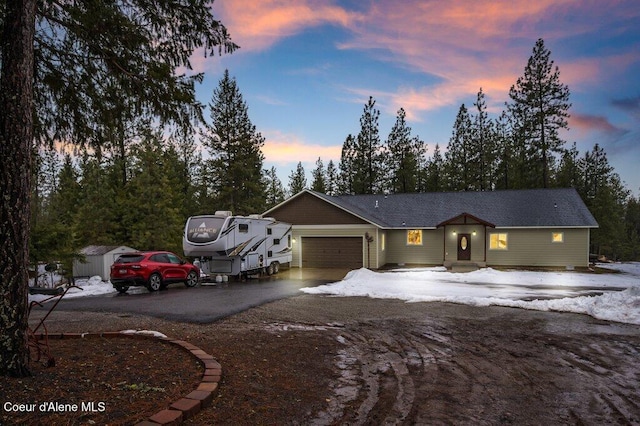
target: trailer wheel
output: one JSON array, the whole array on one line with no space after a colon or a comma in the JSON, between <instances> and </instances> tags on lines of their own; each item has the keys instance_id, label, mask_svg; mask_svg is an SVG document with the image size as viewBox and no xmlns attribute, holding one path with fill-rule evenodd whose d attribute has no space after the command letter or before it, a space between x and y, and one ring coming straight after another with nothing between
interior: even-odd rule
<instances>
[{"instance_id":1,"label":"trailer wheel","mask_svg":"<svg viewBox=\"0 0 640 426\"><path fill-rule=\"evenodd\" d=\"M274 262L272 263L273 267L274 274L277 274L279 271L279 262Z\"/></svg>"},{"instance_id":2,"label":"trailer wheel","mask_svg":"<svg viewBox=\"0 0 640 426\"><path fill-rule=\"evenodd\" d=\"M274 273L274 263L271 263L266 269L267 276L268 275L273 275Z\"/></svg>"}]
</instances>

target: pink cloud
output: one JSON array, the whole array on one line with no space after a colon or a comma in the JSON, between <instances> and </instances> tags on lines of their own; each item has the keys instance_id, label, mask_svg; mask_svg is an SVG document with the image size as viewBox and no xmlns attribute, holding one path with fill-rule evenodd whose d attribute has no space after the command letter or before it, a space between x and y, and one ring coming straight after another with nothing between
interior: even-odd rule
<instances>
[{"instance_id":1,"label":"pink cloud","mask_svg":"<svg viewBox=\"0 0 640 426\"><path fill-rule=\"evenodd\" d=\"M286 134L276 131L264 131L265 139L265 143L262 149L266 161L271 163L280 164L287 164L301 162L303 163L314 164L318 157L322 158L325 164L332 159L336 162L340 160L342 145L330 146L319 145L307 142L292 134Z\"/></svg>"},{"instance_id":2,"label":"pink cloud","mask_svg":"<svg viewBox=\"0 0 640 426\"><path fill-rule=\"evenodd\" d=\"M599 132L612 135L624 133L624 131L610 123L607 117L584 114L577 114L573 113L569 120L569 125L571 129L576 131L581 137L592 132Z\"/></svg>"}]
</instances>

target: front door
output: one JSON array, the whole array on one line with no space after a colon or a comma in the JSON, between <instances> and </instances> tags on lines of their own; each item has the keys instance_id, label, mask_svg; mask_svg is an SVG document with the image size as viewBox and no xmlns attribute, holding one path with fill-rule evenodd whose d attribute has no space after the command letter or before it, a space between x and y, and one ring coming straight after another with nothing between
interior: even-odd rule
<instances>
[{"instance_id":1,"label":"front door","mask_svg":"<svg viewBox=\"0 0 640 426\"><path fill-rule=\"evenodd\" d=\"M470 234L458 234L458 247L457 260L465 260L469 261L471 258Z\"/></svg>"}]
</instances>

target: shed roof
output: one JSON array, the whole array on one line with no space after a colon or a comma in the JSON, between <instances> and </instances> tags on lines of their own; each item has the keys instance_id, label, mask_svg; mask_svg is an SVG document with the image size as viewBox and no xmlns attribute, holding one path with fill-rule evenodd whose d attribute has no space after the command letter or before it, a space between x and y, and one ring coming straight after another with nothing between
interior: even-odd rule
<instances>
[{"instance_id":1,"label":"shed roof","mask_svg":"<svg viewBox=\"0 0 640 426\"><path fill-rule=\"evenodd\" d=\"M124 246L120 246L98 245L91 245L83 248L80 253L86 256L94 256L103 255L115 250L121 247L126 247ZM127 247L125 248L128 250L130 249Z\"/></svg>"},{"instance_id":2,"label":"shed roof","mask_svg":"<svg viewBox=\"0 0 640 426\"><path fill-rule=\"evenodd\" d=\"M302 191L310 193L369 222L382 228L436 228L450 220L464 214L472 216L497 227L566 227L597 228L598 224L575 189L571 188L555 189L508 190L477 192L447 192L330 196L317 192L308 190Z\"/></svg>"}]
</instances>

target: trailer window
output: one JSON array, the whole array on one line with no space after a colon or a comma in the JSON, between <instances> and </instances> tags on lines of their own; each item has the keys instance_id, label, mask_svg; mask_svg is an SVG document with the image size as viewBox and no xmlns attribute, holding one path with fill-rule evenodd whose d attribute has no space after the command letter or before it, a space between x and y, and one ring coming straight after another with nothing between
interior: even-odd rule
<instances>
[{"instance_id":1,"label":"trailer window","mask_svg":"<svg viewBox=\"0 0 640 426\"><path fill-rule=\"evenodd\" d=\"M189 219L186 231L187 240L194 243L206 243L214 241L218 238L221 228L224 224L225 218L210 216L201 216L199 217L193 217Z\"/></svg>"},{"instance_id":2,"label":"trailer window","mask_svg":"<svg viewBox=\"0 0 640 426\"><path fill-rule=\"evenodd\" d=\"M279 245L280 243L280 239L278 238L274 238L273 243L275 245Z\"/></svg>"},{"instance_id":3,"label":"trailer window","mask_svg":"<svg viewBox=\"0 0 640 426\"><path fill-rule=\"evenodd\" d=\"M247 224L239 224L239 232L244 233L248 233L249 229L249 225Z\"/></svg>"}]
</instances>

